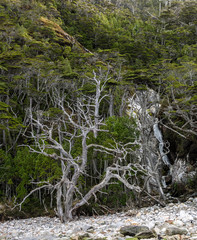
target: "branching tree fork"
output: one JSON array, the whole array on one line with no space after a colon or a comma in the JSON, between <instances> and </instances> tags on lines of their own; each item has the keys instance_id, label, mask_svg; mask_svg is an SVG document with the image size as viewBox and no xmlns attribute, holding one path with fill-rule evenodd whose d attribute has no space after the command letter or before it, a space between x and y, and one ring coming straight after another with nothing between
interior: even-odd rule
<instances>
[{"instance_id":1,"label":"branching tree fork","mask_svg":"<svg viewBox=\"0 0 197 240\"><path fill-rule=\"evenodd\" d=\"M92 133L95 139L100 131L107 131L102 128L104 124L103 120L99 114L99 109L101 101L105 98L104 90L107 79L104 79L94 72L93 78L88 80L95 86L95 95L88 96L80 95L75 103L66 102L66 95L56 88L53 89L53 95L54 101L60 112L57 116L52 118L45 113L39 112L39 118L35 113L29 112L29 116L31 125L31 136L34 140L34 145L28 145L31 152L42 154L61 163L62 176L58 181L52 184L50 181L39 182L38 187L28 194L28 196L32 193L41 188L47 188L51 191L56 193L56 212L61 221L72 220L77 209L85 204L87 204L91 197L93 196L104 187L109 184L111 180L117 179L134 192L140 192L141 190L136 181L137 173L146 174L145 169L136 162L127 161L128 157L137 142L128 143L125 145L114 142L113 146L106 146L90 142L89 138ZM90 188L86 193L82 193L78 187L81 176L87 175L87 168L90 156L88 152L93 149L99 151L108 156L114 156L112 165L107 167L102 175L100 182ZM81 146L79 154L75 154L75 143L80 140ZM19 204L21 206L24 201Z\"/></svg>"}]
</instances>

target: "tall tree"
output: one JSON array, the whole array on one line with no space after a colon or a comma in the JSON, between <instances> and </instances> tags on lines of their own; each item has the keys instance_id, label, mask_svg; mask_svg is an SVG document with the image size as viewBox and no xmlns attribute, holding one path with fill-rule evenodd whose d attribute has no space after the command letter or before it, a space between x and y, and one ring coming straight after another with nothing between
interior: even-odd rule
<instances>
[{"instance_id":1,"label":"tall tree","mask_svg":"<svg viewBox=\"0 0 197 240\"><path fill-rule=\"evenodd\" d=\"M89 199L104 187L109 184L112 179L117 179L134 192L138 192L142 189L137 185L137 181L131 180L136 178L138 172L145 174L145 169L139 165L137 161L132 161L128 162L128 156L131 154L133 147L136 147L136 141L126 143L126 144L117 143L112 141L112 145L104 145L95 143L90 141L92 133L97 138L99 132L108 131L102 127L104 124L103 119L98 115L100 104L105 95L101 94L106 82L101 82L95 72L91 82L95 87L95 95L89 96L79 95L77 102L71 103L67 103L64 91L54 88L53 97L57 107L55 116L50 116L50 110L48 112L40 112L34 113L29 108L29 114L31 129L31 136L34 140L34 145L28 145L31 152L38 153L44 155L60 162L62 171L61 179L53 184L49 181L38 182L39 186L31 191L23 200L20 205L24 202L27 197L38 189L47 188L52 191L56 191L56 200L57 214L62 222L73 218L78 208L88 203ZM83 194L79 187L81 177L88 174L87 169L91 156L89 152L93 150L100 152L112 159L112 164L105 169L99 183L93 186ZM132 173L133 177L129 177Z\"/></svg>"}]
</instances>

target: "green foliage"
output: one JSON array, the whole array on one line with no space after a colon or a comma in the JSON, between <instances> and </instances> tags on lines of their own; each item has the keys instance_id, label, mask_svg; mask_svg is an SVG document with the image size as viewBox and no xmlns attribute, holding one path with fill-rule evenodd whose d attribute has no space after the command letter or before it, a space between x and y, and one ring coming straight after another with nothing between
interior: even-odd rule
<instances>
[{"instance_id":1,"label":"green foliage","mask_svg":"<svg viewBox=\"0 0 197 240\"><path fill-rule=\"evenodd\" d=\"M131 192L128 193L123 191L123 187L122 183L118 182L116 184L112 184L108 187L107 188L104 192L106 192L106 195L102 195L102 204L109 206L111 208L119 208L119 206L126 206L127 199L129 198L129 195L131 195Z\"/></svg>"},{"instance_id":2,"label":"green foliage","mask_svg":"<svg viewBox=\"0 0 197 240\"><path fill-rule=\"evenodd\" d=\"M17 118L15 115L14 117L11 110L11 106L5 103L0 101L0 130L2 129L7 131L8 129L11 130L11 129L16 130L25 127L22 123L20 118Z\"/></svg>"},{"instance_id":3,"label":"green foliage","mask_svg":"<svg viewBox=\"0 0 197 240\"><path fill-rule=\"evenodd\" d=\"M133 143L139 134L136 130L136 123L127 116L118 117L124 91L133 94L137 90L145 90L147 86L163 92L164 96L162 109L168 113L178 127L184 127L183 131L193 129L185 123L187 118L196 121L197 87L196 79L197 75L197 47L196 40L197 6L195 1L180 2L172 1L172 6L165 7L162 3L162 13L158 16L159 6L158 1L134 1L134 6L128 1L121 1L119 6L105 1L94 2L81 0L69 1L50 0L46 1L41 0L33 1L27 0L13 1L3 0L0 10L0 140L3 144L0 151L1 177L2 194L5 194L6 185L10 188L9 196L17 195L20 199L33 188L31 180L45 181L53 182L61 176L61 169L58 162L36 154L30 154L27 148L20 149L16 146L25 143L32 144L30 140L25 139L21 133L24 128L28 136L30 136L27 113L31 102L35 118L38 111L46 118L55 122L62 117L62 111L54 103L51 96L58 93L70 103L76 102L78 95L87 94L90 98L95 91L95 87L88 83L84 83L84 76L92 78L92 70L102 69L110 72L105 94L113 95L114 116L109 118L108 112L110 99L106 97L101 103L100 113L107 125L102 128L108 132L99 132L97 140L90 133L88 143L97 143L108 147L114 144L113 140L124 144L129 142ZM102 170L106 161L113 162L113 158L91 150L89 154L89 162L93 159ZM73 157L81 155L81 140L79 136L73 143ZM110 187L105 191L117 194L121 189L121 183ZM83 175L79 183L81 188L89 188L91 184L84 186L88 177ZM118 195L121 200L112 195L111 199L125 205L126 197ZM68 131L72 133L73 129L66 125ZM91 162L87 171L91 172ZM68 148L66 142L63 147ZM133 150L138 146L132 146ZM10 148L10 153L6 152ZM163 113L162 117L166 118Z\"/></svg>"},{"instance_id":4,"label":"green foliage","mask_svg":"<svg viewBox=\"0 0 197 240\"><path fill-rule=\"evenodd\" d=\"M7 182L8 185L12 185L12 187L16 189L16 195L18 199L23 199L32 187L32 181L47 181L51 182L51 183L57 179L61 176L61 168L57 162L44 156L36 154L30 153L28 148L20 148L16 153L15 158L7 154L2 150L0 152L1 176L2 176L1 180L1 184L5 184Z\"/></svg>"},{"instance_id":5,"label":"green foliage","mask_svg":"<svg viewBox=\"0 0 197 240\"><path fill-rule=\"evenodd\" d=\"M137 131L134 129L138 129L137 128L135 121L127 116L121 117L111 116L113 117L109 117L106 121L106 127L108 131L109 129L109 139L106 140L113 139L118 142L121 142L125 144L131 142L131 143L135 141L138 135Z\"/></svg>"}]
</instances>

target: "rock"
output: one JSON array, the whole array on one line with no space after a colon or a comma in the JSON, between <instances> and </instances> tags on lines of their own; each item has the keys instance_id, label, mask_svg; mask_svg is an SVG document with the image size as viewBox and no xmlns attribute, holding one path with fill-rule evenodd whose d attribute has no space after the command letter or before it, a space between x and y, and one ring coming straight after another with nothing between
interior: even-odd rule
<instances>
[{"instance_id":1,"label":"rock","mask_svg":"<svg viewBox=\"0 0 197 240\"><path fill-rule=\"evenodd\" d=\"M42 236L41 235L41 240L55 240L55 237L51 235L47 234L46 234ZM30 239L34 239L36 238L32 238Z\"/></svg>"},{"instance_id":2,"label":"rock","mask_svg":"<svg viewBox=\"0 0 197 240\"><path fill-rule=\"evenodd\" d=\"M62 238L58 238L55 240L70 240L70 238L68 237L64 237Z\"/></svg>"},{"instance_id":3,"label":"rock","mask_svg":"<svg viewBox=\"0 0 197 240\"><path fill-rule=\"evenodd\" d=\"M141 212L140 212L136 214L136 217L141 217L142 213L141 215Z\"/></svg>"},{"instance_id":4,"label":"rock","mask_svg":"<svg viewBox=\"0 0 197 240\"><path fill-rule=\"evenodd\" d=\"M166 235L171 236L176 235L180 234L178 235L183 235L187 234L188 231L186 229L180 228L173 226L168 226L170 227L166 228Z\"/></svg>"},{"instance_id":5,"label":"rock","mask_svg":"<svg viewBox=\"0 0 197 240\"><path fill-rule=\"evenodd\" d=\"M10 239L15 240L71 240L71 236L75 240L79 238L86 240L104 239L109 240L136 240L136 234L152 230L157 235L165 236L167 240L180 240L180 236L184 240L197 240L197 217L196 213L197 205L197 198L193 198L193 202L192 199L184 203L174 203L166 205L163 209L158 206L153 206L142 208L137 210L138 212L136 216L128 216L127 212L91 217L81 217L80 219L69 222L61 223L58 218L53 218L43 217L24 219L0 222L0 240ZM138 229L138 232L134 231L132 236L127 231L124 236L121 234L124 226L128 226L126 228ZM179 229L178 233L180 234L186 233L187 228L188 234L186 235L175 235L167 236L166 231L170 234L177 234L177 229ZM145 230L139 229L140 226L146 226ZM154 237L153 240L160 239ZM183 225L185 229L183 231ZM172 229L177 228L172 231ZM85 235L87 233L90 235Z\"/></svg>"},{"instance_id":6,"label":"rock","mask_svg":"<svg viewBox=\"0 0 197 240\"><path fill-rule=\"evenodd\" d=\"M6 235L2 235L1 237L0 235L0 240L4 240L8 239Z\"/></svg>"},{"instance_id":7,"label":"rock","mask_svg":"<svg viewBox=\"0 0 197 240\"><path fill-rule=\"evenodd\" d=\"M90 232L94 230L93 226L89 225L84 225L82 229L84 230L82 231L85 231Z\"/></svg>"},{"instance_id":8,"label":"rock","mask_svg":"<svg viewBox=\"0 0 197 240\"><path fill-rule=\"evenodd\" d=\"M186 210L181 210L179 214L179 218L184 222L193 221L194 220L193 216L192 216L185 211Z\"/></svg>"},{"instance_id":9,"label":"rock","mask_svg":"<svg viewBox=\"0 0 197 240\"><path fill-rule=\"evenodd\" d=\"M35 237L31 238L33 237L29 237L27 238L22 239L25 240L38 240L38 238L33 238Z\"/></svg>"},{"instance_id":10,"label":"rock","mask_svg":"<svg viewBox=\"0 0 197 240\"><path fill-rule=\"evenodd\" d=\"M126 213L127 216L136 216L138 213L139 212L135 209L131 209L133 210L128 210Z\"/></svg>"},{"instance_id":11,"label":"rock","mask_svg":"<svg viewBox=\"0 0 197 240\"><path fill-rule=\"evenodd\" d=\"M72 232L75 233L77 233L81 231L83 229L80 227L75 227Z\"/></svg>"},{"instance_id":12,"label":"rock","mask_svg":"<svg viewBox=\"0 0 197 240\"><path fill-rule=\"evenodd\" d=\"M95 240L106 240L108 238L106 237L100 237L98 238L94 238L94 239ZM93 239L88 239L89 240L93 240Z\"/></svg>"},{"instance_id":13,"label":"rock","mask_svg":"<svg viewBox=\"0 0 197 240\"><path fill-rule=\"evenodd\" d=\"M154 238L155 236L152 231L148 230L150 231L147 231L141 232L135 235L135 237L137 237L139 239L145 239Z\"/></svg>"},{"instance_id":14,"label":"rock","mask_svg":"<svg viewBox=\"0 0 197 240\"><path fill-rule=\"evenodd\" d=\"M189 238L191 239L189 240L197 240L197 236L193 236Z\"/></svg>"},{"instance_id":15,"label":"rock","mask_svg":"<svg viewBox=\"0 0 197 240\"><path fill-rule=\"evenodd\" d=\"M129 236L134 236L139 233L149 231L149 228L145 226L125 226L120 229L120 233L124 235L124 236L128 235Z\"/></svg>"},{"instance_id":16,"label":"rock","mask_svg":"<svg viewBox=\"0 0 197 240\"><path fill-rule=\"evenodd\" d=\"M172 223L175 223L173 224L179 227L183 227L184 225L184 223L180 220L176 219L178 220L176 220Z\"/></svg>"},{"instance_id":17,"label":"rock","mask_svg":"<svg viewBox=\"0 0 197 240\"><path fill-rule=\"evenodd\" d=\"M157 226L154 228L154 232L158 234L169 236L178 235L176 234L183 235L187 234L188 231L184 228L181 228L174 225L170 225L166 223L163 224L159 226Z\"/></svg>"},{"instance_id":18,"label":"rock","mask_svg":"<svg viewBox=\"0 0 197 240\"><path fill-rule=\"evenodd\" d=\"M153 232L157 235L161 234L161 230L160 227L155 226L153 230Z\"/></svg>"},{"instance_id":19,"label":"rock","mask_svg":"<svg viewBox=\"0 0 197 240\"><path fill-rule=\"evenodd\" d=\"M180 235L176 235L174 236L165 236L161 239L164 240L191 240L191 238L184 237L183 239Z\"/></svg>"},{"instance_id":20,"label":"rock","mask_svg":"<svg viewBox=\"0 0 197 240\"><path fill-rule=\"evenodd\" d=\"M87 233L84 233L78 236L78 240L81 240L89 238L91 236Z\"/></svg>"},{"instance_id":21,"label":"rock","mask_svg":"<svg viewBox=\"0 0 197 240\"><path fill-rule=\"evenodd\" d=\"M155 222L154 221L149 221L146 225L151 231L155 226Z\"/></svg>"},{"instance_id":22,"label":"rock","mask_svg":"<svg viewBox=\"0 0 197 240\"><path fill-rule=\"evenodd\" d=\"M127 238L124 240L138 240L138 238L134 237L135 238L131 237L133 238Z\"/></svg>"},{"instance_id":23,"label":"rock","mask_svg":"<svg viewBox=\"0 0 197 240\"><path fill-rule=\"evenodd\" d=\"M169 203L168 205L169 207L173 207L174 205L174 203Z\"/></svg>"},{"instance_id":24,"label":"rock","mask_svg":"<svg viewBox=\"0 0 197 240\"><path fill-rule=\"evenodd\" d=\"M74 235L69 239L74 240L80 240L87 239L91 236L89 234L85 232L82 232L76 235Z\"/></svg>"}]
</instances>

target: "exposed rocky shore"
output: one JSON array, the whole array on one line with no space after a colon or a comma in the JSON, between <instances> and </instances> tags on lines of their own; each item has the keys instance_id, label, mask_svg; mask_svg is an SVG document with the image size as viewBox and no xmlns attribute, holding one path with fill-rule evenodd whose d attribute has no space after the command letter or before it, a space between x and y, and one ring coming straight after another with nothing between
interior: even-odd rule
<instances>
[{"instance_id":1,"label":"exposed rocky shore","mask_svg":"<svg viewBox=\"0 0 197 240\"><path fill-rule=\"evenodd\" d=\"M183 239L197 240L197 198L190 198L186 203L171 203L163 208L156 206L148 207L110 215L90 217L82 217L78 220L65 223L61 223L58 218L54 218L42 217L18 220L13 220L0 223L0 240L15 240L19 239L28 240L65 240L74 239L78 240L87 239L95 239L99 240L106 239L113 240L136 239L150 239L185 240ZM135 226L142 226L146 228L138 228L137 233ZM136 233L132 233L133 230Z\"/></svg>"}]
</instances>

